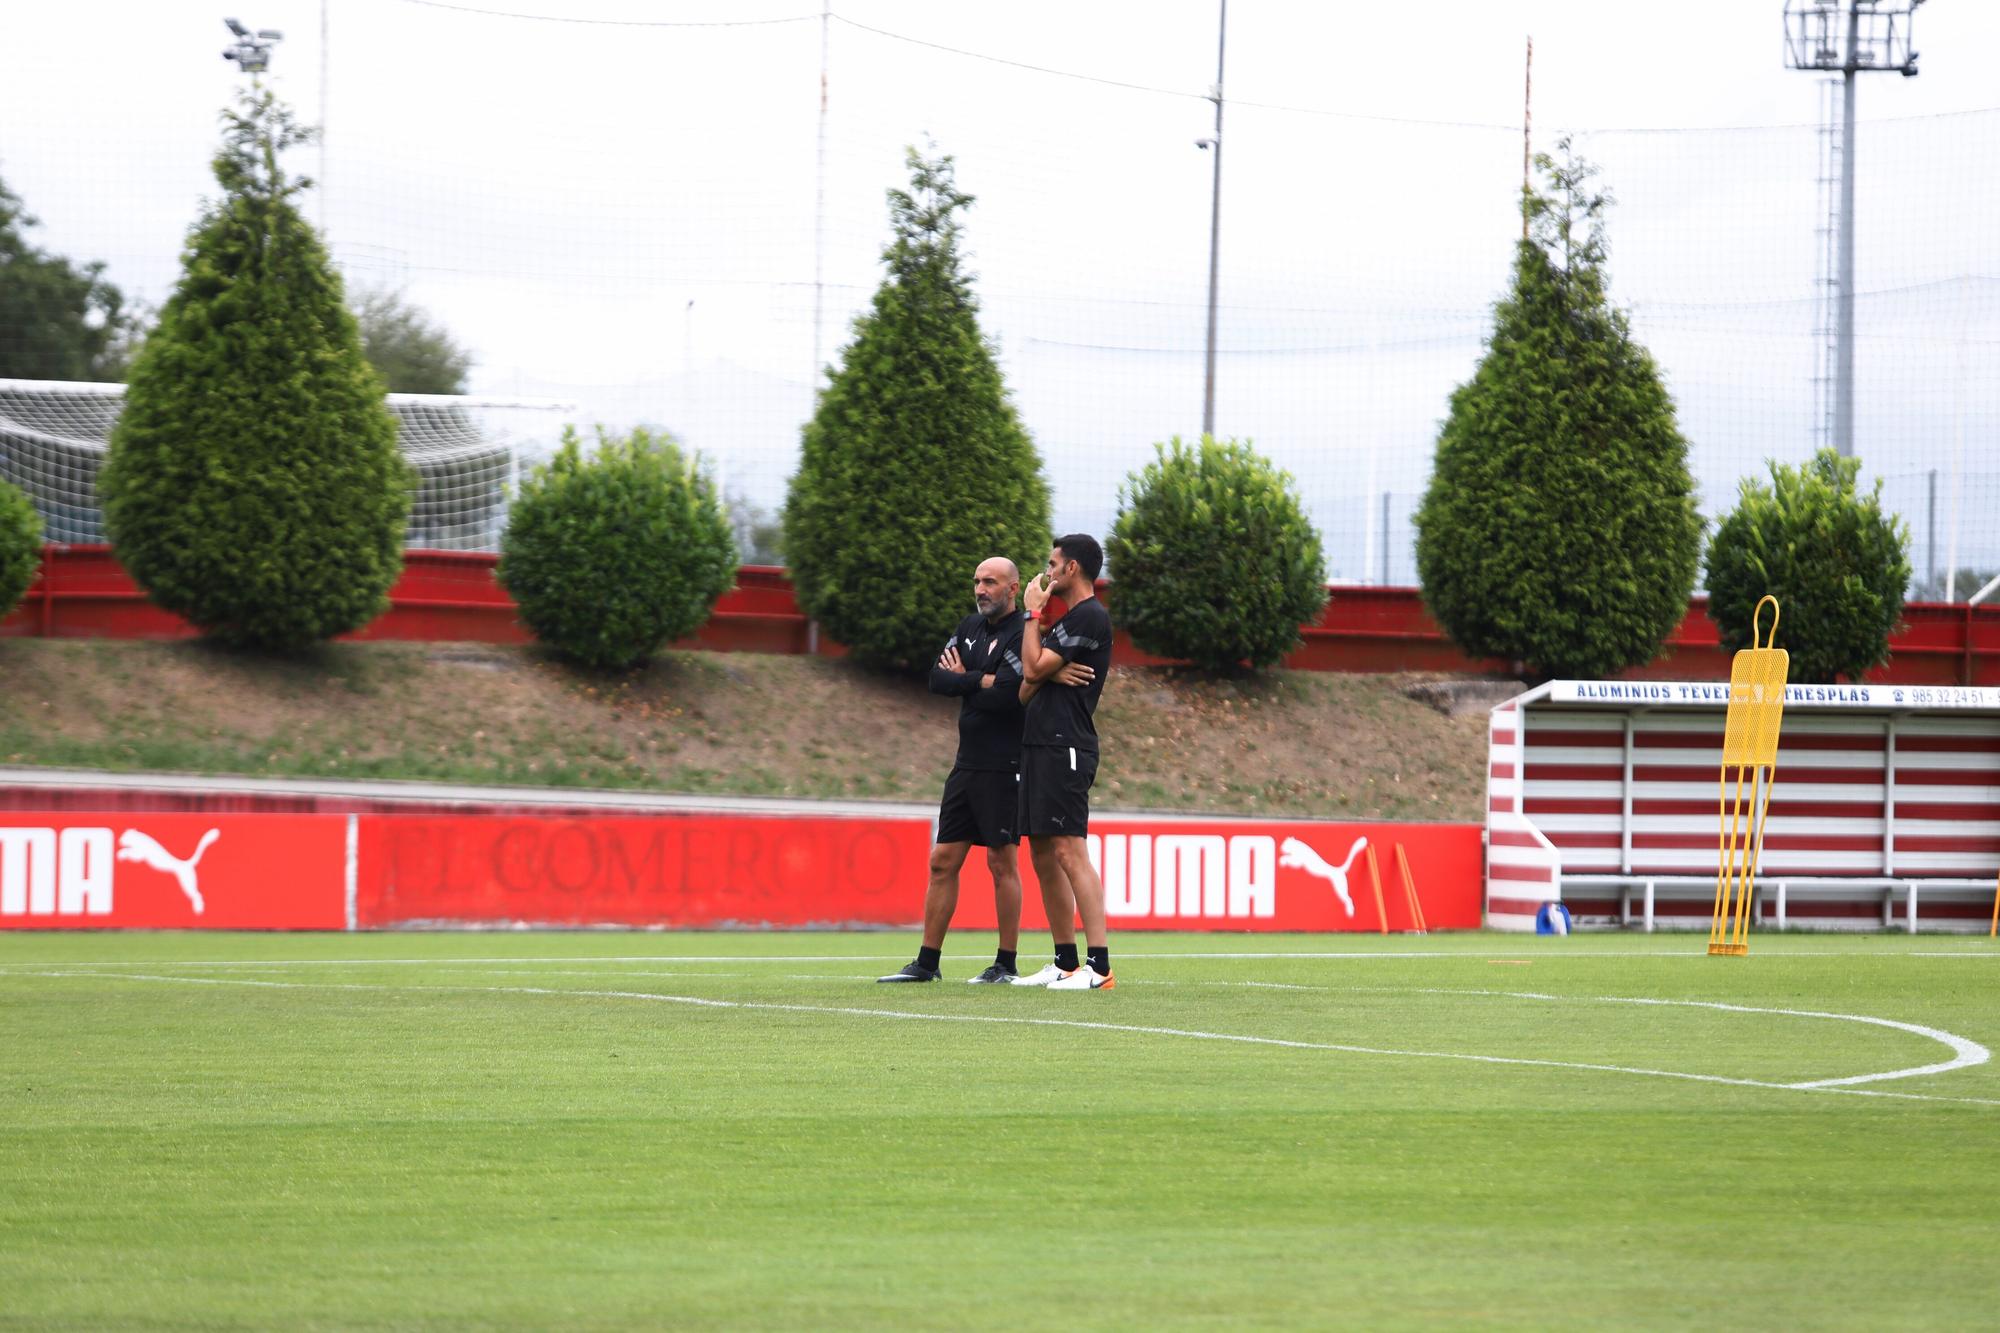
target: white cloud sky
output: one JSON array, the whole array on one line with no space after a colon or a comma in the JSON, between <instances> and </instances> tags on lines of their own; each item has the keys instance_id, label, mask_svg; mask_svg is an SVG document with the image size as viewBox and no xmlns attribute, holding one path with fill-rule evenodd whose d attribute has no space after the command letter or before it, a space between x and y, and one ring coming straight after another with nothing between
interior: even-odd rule
<instances>
[{"instance_id":1,"label":"white cloud sky","mask_svg":"<svg viewBox=\"0 0 2000 1333\"><path fill-rule=\"evenodd\" d=\"M108 263L113 280L154 301L171 289L180 239L209 191L217 112L243 80L222 58L224 13L285 32L269 80L308 120L327 119L323 218L350 282L403 286L476 352L475 393L560 397L594 420L662 422L725 463L731 481L768 506L780 497L812 391L816 248L823 261L819 352L830 360L872 289L903 146L933 136L977 199L967 234L991 333L1057 486L1059 523L1101 528L1152 440L1199 429L1210 175L1192 140L1210 132L1215 4L844 0L830 26L826 173L817 170L821 24L815 0L468 0L468 7L608 21L548 23L397 0L251 0L238 10L142 0L70 0L8 9L0 52L0 175L44 221L41 244ZM1610 217L1614 288L1675 389L1709 503L1727 504L1738 474L1810 450L1814 423L1818 80L1783 67L1781 1L1434 0L1430 5L1310 5L1240 0L1229 10L1219 429L1250 436L1297 474L1344 576L1376 569L1375 489L1395 491L1392 571L1408 576L1402 513L1423 483L1436 421L1473 362L1517 234L1523 39L1533 33L1536 146L1571 126L1621 202ZM1937 0L1916 15L1923 75L1862 79L1860 453L1903 495L1931 468L1993 474L1964 500L1971 537L2000 552L2000 176L2000 5ZM322 154L307 149L290 165L317 177Z\"/></svg>"}]
</instances>

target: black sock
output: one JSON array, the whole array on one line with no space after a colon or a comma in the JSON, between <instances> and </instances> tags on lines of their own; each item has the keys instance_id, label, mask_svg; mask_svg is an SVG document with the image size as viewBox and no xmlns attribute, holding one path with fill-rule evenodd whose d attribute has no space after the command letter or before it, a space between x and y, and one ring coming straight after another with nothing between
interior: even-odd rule
<instances>
[{"instance_id":1,"label":"black sock","mask_svg":"<svg viewBox=\"0 0 2000 1333\"><path fill-rule=\"evenodd\" d=\"M1077 945L1073 942L1066 944L1056 944L1055 949L1055 962L1057 967L1065 971L1073 971L1079 966Z\"/></svg>"},{"instance_id":2,"label":"black sock","mask_svg":"<svg viewBox=\"0 0 2000 1333\"><path fill-rule=\"evenodd\" d=\"M939 969L941 958L941 949L923 946L919 948L916 961L918 965L934 971Z\"/></svg>"},{"instance_id":3,"label":"black sock","mask_svg":"<svg viewBox=\"0 0 2000 1333\"><path fill-rule=\"evenodd\" d=\"M1109 958L1108 946L1093 946L1088 948L1087 955L1090 967L1100 976L1109 976L1111 969Z\"/></svg>"},{"instance_id":4,"label":"black sock","mask_svg":"<svg viewBox=\"0 0 2000 1333\"><path fill-rule=\"evenodd\" d=\"M1017 972L1017 951L1002 949L996 950L995 965L1010 973Z\"/></svg>"}]
</instances>

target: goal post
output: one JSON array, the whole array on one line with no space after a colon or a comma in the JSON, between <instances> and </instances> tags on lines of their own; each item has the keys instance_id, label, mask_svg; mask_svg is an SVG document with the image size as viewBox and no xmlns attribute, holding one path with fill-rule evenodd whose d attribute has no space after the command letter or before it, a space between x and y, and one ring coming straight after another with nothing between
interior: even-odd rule
<instances>
[{"instance_id":1,"label":"goal post","mask_svg":"<svg viewBox=\"0 0 2000 1333\"><path fill-rule=\"evenodd\" d=\"M575 419L576 405L559 400L445 395L388 394L387 404L398 423L400 446L419 476L405 541L407 548L490 552L498 549L508 499L521 466L552 454L563 427ZM124 385L112 383L0 379L0 477L22 489L45 520L45 540L58 544L94 544L106 541L95 483L123 403Z\"/></svg>"}]
</instances>

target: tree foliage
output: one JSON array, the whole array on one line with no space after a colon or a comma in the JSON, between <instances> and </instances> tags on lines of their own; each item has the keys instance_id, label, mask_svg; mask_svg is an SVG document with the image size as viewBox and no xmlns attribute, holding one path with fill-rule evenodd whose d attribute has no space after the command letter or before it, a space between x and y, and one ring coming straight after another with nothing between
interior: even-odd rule
<instances>
[{"instance_id":1,"label":"tree foliage","mask_svg":"<svg viewBox=\"0 0 2000 1333\"><path fill-rule=\"evenodd\" d=\"M893 235L883 254L887 272L804 431L800 467L791 481L783 519L783 545L801 607L865 663L910 667L929 663L941 633L965 613L969 575L981 559L1000 554L1036 569L1050 541L1049 495L1036 451L1012 407L991 347L978 329L976 299L961 265L959 213L974 201L957 189L950 156L927 158L910 150L911 188L889 191Z\"/></svg>"},{"instance_id":2,"label":"tree foliage","mask_svg":"<svg viewBox=\"0 0 2000 1333\"><path fill-rule=\"evenodd\" d=\"M225 642L289 650L362 626L387 607L387 591L400 571L403 535L415 476L398 451L395 425L322 245L293 202L309 182L283 174L279 155L312 137L270 93L257 89L224 114L224 142L212 165L222 192L189 235L179 282L137 360L99 484L107 531L121 561L154 601Z\"/></svg>"},{"instance_id":3,"label":"tree foliage","mask_svg":"<svg viewBox=\"0 0 2000 1333\"><path fill-rule=\"evenodd\" d=\"M779 565L783 564L782 545L782 523L780 518L756 503L743 492L735 491L725 495L724 506L729 519L740 560L747 565Z\"/></svg>"},{"instance_id":4,"label":"tree foliage","mask_svg":"<svg viewBox=\"0 0 2000 1333\"><path fill-rule=\"evenodd\" d=\"M361 292L354 306L364 354L391 393L464 394L472 357L427 311L413 304L400 292L376 289Z\"/></svg>"},{"instance_id":5,"label":"tree foliage","mask_svg":"<svg viewBox=\"0 0 2000 1333\"><path fill-rule=\"evenodd\" d=\"M81 381L116 380L122 377L136 327L120 289L103 277L105 265L100 261L80 265L32 245L27 233L40 223L26 212L23 201L0 181L0 377Z\"/></svg>"},{"instance_id":6,"label":"tree foliage","mask_svg":"<svg viewBox=\"0 0 2000 1333\"><path fill-rule=\"evenodd\" d=\"M1751 645L1753 608L1766 593L1777 597L1781 614L1777 646L1788 650L1791 682L1829 683L1840 675L1855 680L1890 657L1889 639L1900 619L1910 578L1908 525L1880 508L1881 481L1865 496L1858 489L1859 460L1822 449L1811 462L1797 467L1769 463L1770 486L1748 477L1741 482L1737 508L1722 521L1709 544L1705 563L1710 615L1718 627L1722 647L1731 653Z\"/></svg>"},{"instance_id":7,"label":"tree foliage","mask_svg":"<svg viewBox=\"0 0 2000 1333\"><path fill-rule=\"evenodd\" d=\"M1106 547L1116 615L1139 649L1213 670L1272 666L1300 642L1301 626L1317 618L1327 598L1322 544L1295 492L1292 478L1255 453L1247 442L1203 440L1192 446L1175 437L1120 490L1120 511Z\"/></svg>"},{"instance_id":8,"label":"tree foliage","mask_svg":"<svg viewBox=\"0 0 2000 1333\"><path fill-rule=\"evenodd\" d=\"M1593 186L1594 169L1571 154L1565 139L1560 160L1537 157L1548 187L1524 199L1534 235L1518 245L1511 290L1497 305L1488 347L1472 378L1455 391L1436 446L1433 476L1416 515L1418 567L1426 604L1450 637L1471 656L1519 660L1536 676L1603 676L1650 660L1685 614L1699 561L1702 524L1674 407L1649 352L1632 339L1626 315L1609 304L1604 212L1611 197Z\"/></svg>"},{"instance_id":9,"label":"tree foliage","mask_svg":"<svg viewBox=\"0 0 2000 1333\"><path fill-rule=\"evenodd\" d=\"M710 479L667 438L640 428L620 439L599 428L595 455L585 458L577 432L570 427L552 461L535 468L523 483L504 534L498 576L516 602L523 620L539 640L589 667L620 668L634 665L704 624L718 598L732 586L737 566L735 543Z\"/></svg>"},{"instance_id":10,"label":"tree foliage","mask_svg":"<svg viewBox=\"0 0 2000 1333\"><path fill-rule=\"evenodd\" d=\"M0 617L6 616L17 607L34 578L41 560L43 521L23 491L0 479Z\"/></svg>"}]
</instances>

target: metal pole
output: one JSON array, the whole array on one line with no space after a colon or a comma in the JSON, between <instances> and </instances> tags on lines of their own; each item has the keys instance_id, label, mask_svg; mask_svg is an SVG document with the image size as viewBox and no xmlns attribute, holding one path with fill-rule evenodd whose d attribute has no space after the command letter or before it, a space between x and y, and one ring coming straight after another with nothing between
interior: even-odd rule
<instances>
[{"instance_id":1,"label":"metal pole","mask_svg":"<svg viewBox=\"0 0 2000 1333\"><path fill-rule=\"evenodd\" d=\"M317 198L319 229L324 243L327 231L327 143L329 68L328 36L329 22L328 12L330 0L320 0L320 78L319 101L319 178L317 182Z\"/></svg>"},{"instance_id":2,"label":"metal pole","mask_svg":"<svg viewBox=\"0 0 2000 1333\"><path fill-rule=\"evenodd\" d=\"M1214 155L1212 191L1211 238L1208 293L1204 399L1202 431L1205 436L1213 435L1215 427L1214 412L1216 366L1219 263L1220 192L1223 146L1222 135L1224 102L1223 85L1227 0L1220 0L1218 39L1218 73L1211 97L1215 107L1215 130L1211 146Z\"/></svg>"},{"instance_id":3,"label":"metal pole","mask_svg":"<svg viewBox=\"0 0 2000 1333\"><path fill-rule=\"evenodd\" d=\"M1933 468L1928 473L1928 556L1927 589L1930 596L1936 596L1936 558L1937 552L1936 509L1938 470Z\"/></svg>"},{"instance_id":4,"label":"metal pole","mask_svg":"<svg viewBox=\"0 0 2000 1333\"><path fill-rule=\"evenodd\" d=\"M1834 429L1836 452L1844 458L1854 455L1854 340L1856 223L1855 206L1855 166L1856 94L1858 78L1859 17L1861 0L1850 0L1848 33L1843 80L1843 130L1841 160L1841 222L1839 242L1839 280L1835 420Z\"/></svg>"},{"instance_id":5,"label":"metal pole","mask_svg":"<svg viewBox=\"0 0 2000 1333\"><path fill-rule=\"evenodd\" d=\"M1532 35L1526 38L1526 53L1524 71L1524 91L1522 197L1522 238L1525 242L1530 236L1529 197L1531 186L1532 65Z\"/></svg>"},{"instance_id":6,"label":"metal pole","mask_svg":"<svg viewBox=\"0 0 2000 1333\"><path fill-rule=\"evenodd\" d=\"M826 144L829 92L829 45L831 0L823 0L821 42L820 96L817 136L815 231L815 266L813 322L813 364L812 369L813 401L816 409L822 388L823 371L822 348L823 274L825 219Z\"/></svg>"},{"instance_id":7,"label":"metal pole","mask_svg":"<svg viewBox=\"0 0 2000 1333\"><path fill-rule=\"evenodd\" d=\"M1389 530L1391 493L1385 489L1381 497L1381 552L1382 586L1388 586L1390 582L1390 535Z\"/></svg>"}]
</instances>

